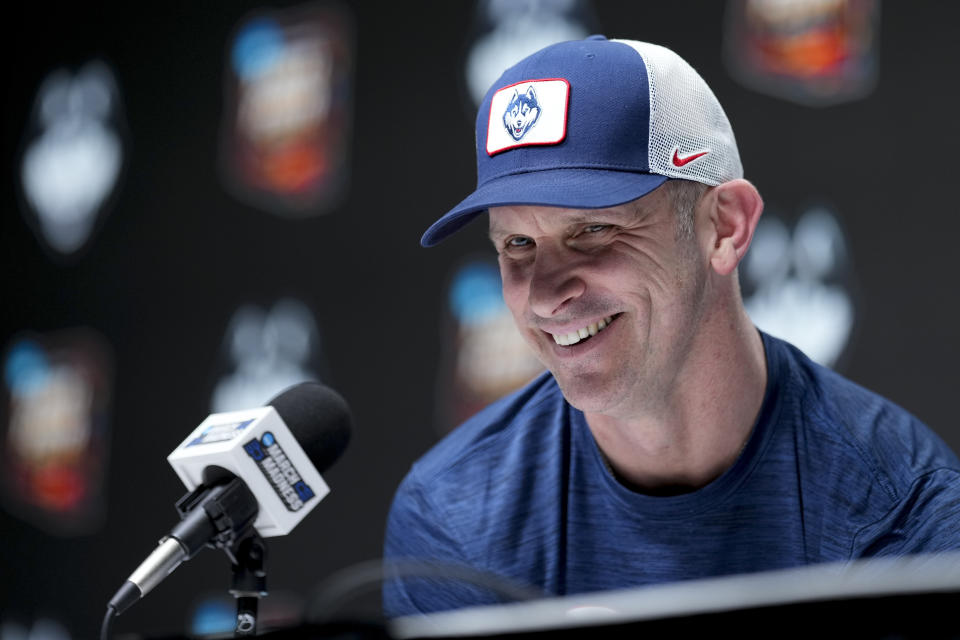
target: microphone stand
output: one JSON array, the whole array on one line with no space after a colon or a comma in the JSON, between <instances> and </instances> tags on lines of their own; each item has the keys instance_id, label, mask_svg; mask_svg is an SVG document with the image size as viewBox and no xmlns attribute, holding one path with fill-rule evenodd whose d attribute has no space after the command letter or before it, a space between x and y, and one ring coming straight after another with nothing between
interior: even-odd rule
<instances>
[{"instance_id":1,"label":"microphone stand","mask_svg":"<svg viewBox=\"0 0 960 640\"><path fill-rule=\"evenodd\" d=\"M232 562L232 575L230 593L237 599L237 613L234 637L244 637L256 634L259 599L267 595L266 584L266 572L264 566L267 553L266 542L252 529L249 534L238 539L232 546L223 548Z\"/></svg>"},{"instance_id":2,"label":"microphone stand","mask_svg":"<svg viewBox=\"0 0 960 640\"><path fill-rule=\"evenodd\" d=\"M228 515L231 511L230 506L235 504L256 505L247 488L240 480L235 479L223 485L226 489L213 500L206 499L211 489L203 485L186 494L175 505L182 518L186 518L195 512L204 516L200 520L209 519L215 535L206 541L206 546L223 549L230 560L232 567L231 587L228 592L236 598L238 609L234 633L235 637L253 636L256 632L259 598L267 596L265 563L267 552L266 543L253 526L257 509L248 507L239 518L232 518ZM209 531L205 529L203 535L209 535Z\"/></svg>"}]
</instances>

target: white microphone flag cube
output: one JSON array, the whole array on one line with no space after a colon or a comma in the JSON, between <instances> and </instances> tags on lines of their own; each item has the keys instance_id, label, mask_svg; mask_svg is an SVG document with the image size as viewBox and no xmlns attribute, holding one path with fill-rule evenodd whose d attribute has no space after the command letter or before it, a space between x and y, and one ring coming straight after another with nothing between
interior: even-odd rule
<instances>
[{"instance_id":1,"label":"white microphone flag cube","mask_svg":"<svg viewBox=\"0 0 960 640\"><path fill-rule=\"evenodd\" d=\"M168 461L187 488L191 491L204 482L204 472L211 467L221 467L243 480L259 501L259 511L254 525L261 536L268 537L288 534L329 492L329 488L304 451L273 407L268 406L248 410L211 414L167 457Z\"/></svg>"}]
</instances>

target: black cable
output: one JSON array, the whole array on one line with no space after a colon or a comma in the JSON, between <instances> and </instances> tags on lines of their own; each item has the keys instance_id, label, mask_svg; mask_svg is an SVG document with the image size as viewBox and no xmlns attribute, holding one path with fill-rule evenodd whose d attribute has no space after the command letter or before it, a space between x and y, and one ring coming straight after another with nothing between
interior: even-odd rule
<instances>
[{"instance_id":1,"label":"black cable","mask_svg":"<svg viewBox=\"0 0 960 640\"><path fill-rule=\"evenodd\" d=\"M100 640L109 640L109 630L112 619L116 614L116 609L112 606L108 606L105 616L102 623L100 636Z\"/></svg>"}]
</instances>

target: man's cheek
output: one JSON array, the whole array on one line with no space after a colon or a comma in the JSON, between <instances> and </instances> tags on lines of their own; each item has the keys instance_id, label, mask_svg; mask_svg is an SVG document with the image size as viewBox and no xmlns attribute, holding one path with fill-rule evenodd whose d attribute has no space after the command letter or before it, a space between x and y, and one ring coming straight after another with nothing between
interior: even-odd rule
<instances>
[{"instance_id":1,"label":"man's cheek","mask_svg":"<svg viewBox=\"0 0 960 640\"><path fill-rule=\"evenodd\" d=\"M505 273L502 275L503 283L502 293L504 302L513 315L518 326L522 331L523 323L523 315L526 305L527 296L525 294L525 289L508 280Z\"/></svg>"}]
</instances>

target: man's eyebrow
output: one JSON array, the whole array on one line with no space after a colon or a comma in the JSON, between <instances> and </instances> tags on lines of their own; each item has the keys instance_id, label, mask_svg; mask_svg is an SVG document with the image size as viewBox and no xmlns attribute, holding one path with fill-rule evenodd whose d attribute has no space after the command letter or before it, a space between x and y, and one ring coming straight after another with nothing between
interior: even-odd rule
<instances>
[{"instance_id":1,"label":"man's eyebrow","mask_svg":"<svg viewBox=\"0 0 960 640\"><path fill-rule=\"evenodd\" d=\"M586 224L608 220L621 220L633 218L639 215L634 211L626 211L614 209L599 209L592 211L579 212L565 216L566 222L570 224Z\"/></svg>"},{"instance_id":2,"label":"man's eyebrow","mask_svg":"<svg viewBox=\"0 0 960 640\"><path fill-rule=\"evenodd\" d=\"M582 210L563 215L565 223L572 226L576 225L605 223L609 222L621 224L635 220L646 216L649 212L636 206L629 208L609 208L590 210Z\"/></svg>"},{"instance_id":3,"label":"man's eyebrow","mask_svg":"<svg viewBox=\"0 0 960 640\"><path fill-rule=\"evenodd\" d=\"M608 221L621 222L632 220L646 216L650 212L638 206L629 209L607 208L601 209L570 211L558 214L566 225L575 225L597 223ZM511 231L491 220L489 224L488 236L492 242L500 238L511 234Z\"/></svg>"}]
</instances>

